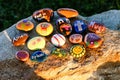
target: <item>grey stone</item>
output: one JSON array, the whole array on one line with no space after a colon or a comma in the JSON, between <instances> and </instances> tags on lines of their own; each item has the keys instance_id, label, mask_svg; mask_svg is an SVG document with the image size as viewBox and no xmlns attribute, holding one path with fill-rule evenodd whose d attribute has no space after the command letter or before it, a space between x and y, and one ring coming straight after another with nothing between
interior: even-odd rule
<instances>
[{"instance_id":1,"label":"grey stone","mask_svg":"<svg viewBox=\"0 0 120 80\"><path fill-rule=\"evenodd\" d=\"M80 16L77 18L84 20L89 21L87 22L93 21L91 20L97 21L101 23L105 24L106 27L113 30L120 30L120 10L111 10L109 11L108 11L98 14L88 17L84 17ZM12 42L11 43L9 39L8 41L8 39L2 31L0 34L0 45L1 43L0 47L1 51L0 52L0 60L6 60L4 59L14 58L14 55L17 50L23 49L27 49L26 46L22 47L14 47L12 44ZM15 28L16 24L15 24L9 28L3 31L5 31L9 34L8 35L10 38L12 40L14 37L15 36L23 32L19 31ZM28 38L31 38L35 36L39 36L38 35L35 31L35 27L32 31L28 32L28 33L30 37ZM32 21L33 22L35 26L39 23L35 21L34 21L31 16L25 19ZM58 16L53 19L54 21L59 17L56 13L54 14Z\"/></svg>"},{"instance_id":2,"label":"grey stone","mask_svg":"<svg viewBox=\"0 0 120 80\"><path fill-rule=\"evenodd\" d=\"M89 17L86 17L86 20L90 21L88 22L92 21L96 21L102 23L108 28L114 30L120 30L120 10L111 10L109 11L103 12L99 14L94 15Z\"/></svg>"}]
</instances>

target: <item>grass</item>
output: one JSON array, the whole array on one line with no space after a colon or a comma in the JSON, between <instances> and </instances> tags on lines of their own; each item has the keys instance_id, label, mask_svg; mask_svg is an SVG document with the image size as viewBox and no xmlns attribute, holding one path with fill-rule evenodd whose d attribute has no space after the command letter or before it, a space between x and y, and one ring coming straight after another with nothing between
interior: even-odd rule
<instances>
[{"instance_id":1,"label":"grass","mask_svg":"<svg viewBox=\"0 0 120 80\"><path fill-rule=\"evenodd\" d=\"M13 24L20 20L21 19L25 18L31 15L32 15L33 12L39 9L49 7L47 8L52 8L53 10L57 10L58 8L65 7L76 9L79 13L80 15L84 16L88 16L98 13L109 10L114 9L120 9L120 0L81 0L77 1L73 0L65 0L67 1L63 0L0 0L0 31L1 31L9 27Z\"/></svg>"}]
</instances>

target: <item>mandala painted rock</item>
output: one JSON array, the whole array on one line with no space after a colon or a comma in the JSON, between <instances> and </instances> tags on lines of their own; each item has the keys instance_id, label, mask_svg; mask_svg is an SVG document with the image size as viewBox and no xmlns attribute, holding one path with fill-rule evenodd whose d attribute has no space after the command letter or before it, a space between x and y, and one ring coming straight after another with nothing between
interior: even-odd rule
<instances>
[{"instance_id":1,"label":"mandala painted rock","mask_svg":"<svg viewBox=\"0 0 120 80\"><path fill-rule=\"evenodd\" d=\"M65 37L61 34L54 34L51 39L52 44L58 47L60 47L64 45L66 41Z\"/></svg>"},{"instance_id":2,"label":"mandala painted rock","mask_svg":"<svg viewBox=\"0 0 120 80\"><path fill-rule=\"evenodd\" d=\"M59 28L61 33L66 36L70 35L72 31L72 27L71 24L62 24L62 26L61 24Z\"/></svg>"},{"instance_id":3,"label":"mandala painted rock","mask_svg":"<svg viewBox=\"0 0 120 80\"><path fill-rule=\"evenodd\" d=\"M58 14L67 18L71 18L76 17L79 15L78 11L74 10L76 9L64 8L61 8L57 9L57 12Z\"/></svg>"},{"instance_id":4,"label":"mandala painted rock","mask_svg":"<svg viewBox=\"0 0 120 80\"><path fill-rule=\"evenodd\" d=\"M68 18L62 17L60 19L59 17L56 21L56 24L58 27L63 24L68 23L66 24L70 24L70 20Z\"/></svg>"},{"instance_id":5,"label":"mandala painted rock","mask_svg":"<svg viewBox=\"0 0 120 80\"><path fill-rule=\"evenodd\" d=\"M46 60L47 56L44 52L40 51L36 51L33 53L32 54L30 57L31 60L34 61L38 62L42 62Z\"/></svg>"},{"instance_id":6,"label":"mandala painted rock","mask_svg":"<svg viewBox=\"0 0 120 80\"><path fill-rule=\"evenodd\" d=\"M88 33L85 37L84 41L87 47L92 48L97 48L102 44L103 40L104 39L102 39L97 35L94 33Z\"/></svg>"},{"instance_id":7,"label":"mandala painted rock","mask_svg":"<svg viewBox=\"0 0 120 80\"><path fill-rule=\"evenodd\" d=\"M80 43L81 43L83 38L81 34L72 34L69 38L69 40L70 42L75 44Z\"/></svg>"},{"instance_id":8,"label":"mandala painted rock","mask_svg":"<svg viewBox=\"0 0 120 80\"><path fill-rule=\"evenodd\" d=\"M41 9L37 11L34 12L32 16L33 18L34 19L39 22L43 21L47 21L50 22L50 21L54 14L53 15L53 10L49 8L45 8Z\"/></svg>"},{"instance_id":9,"label":"mandala painted rock","mask_svg":"<svg viewBox=\"0 0 120 80\"><path fill-rule=\"evenodd\" d=\"M27 39L28 39L29 35L28 37L28 34L24 33L26 34L21 34L14 37L12 41L13 45L16 46L20 46L25 44Z\"/></svg>"},{"instance_id":10,"label":"mandala painted rock","mask_svg":"<svg viewBox=\"0 0 120 80\"><path fill-rule=\"evenodd\" d=\"M39 35L46 36L50 35L53 31L53 27L52 24L51 24L47 22L41 22L41 23L37 25L36 30L36 31Z\"/></svg>"},{"instance_id":11,"label":"mandala painted rock","mask_svg":"<svg viewBox=\"0 0 120 80\"><path fill-rule=\"evenodd\" d=\"M17 51L15 55L16 58L21 61L27 61L29 58L29 53L27 51L21 50L19 51Z\"/></svg>"},{"instance_id":12,"label":"mandala painted rock","mask_svg":"<svg viewBox=\"0 0 120 80\"><path fill-rule=\"evenodd\" d=\"M25 19L20 21L16 24L16 28L19 30L25 31L29 31L33 29L34 28L34 24L32 22Z\"/></svg>"},{"instance_id":13,"label":"mandala painted rock","mask_svg":"<svg viewBox=\"0 0 120 80\"><path fill-rule=\"evenodd\" d=\"M28 49L33 50L39 50L44 48L46 43L44 38L39 36L37 37L35 37L29 40L27 44Z\"/></svg>"},{"instance_id":14,"label":"mandala painted rock","mask_svg":"<svg viewBox=\"0 0 120 80\"><path fill-rule=\"evenodd\" d=\"M73 30L74 28L75 33L82 33L87 29L87 25L81 20L78 20L74 21L73 26Z\"/></svg>"},{"instance_id":15,"label":"mandala painted rock","mask_svg":"<svg viewBox=\"0 0 120 80\"><path fill-rule=\"evenodd\" d=\"M71 55L76 58L80 58L84 56L86 52L85 48L81 45L75 45L71 47L70 52Z\"/></svg>"},{"instance_id":16,"label":"mandala painted rock","mask_svg":"<svg viewBox=\"0 0 120 80\"><path fill-rule=\"evenodd\" d=\"M51 52L52 55L55 55L59 57L65 57L67 54L65 51L59 48L54 48Z\"/></svg>"},{"instance_id":17,"label":"mandala painted rock","mask_svg":"<svg viewBox=\"0 0 120 80\"><path fill-rule=\"evenodd\" d=\"M106 28L103 24L98 23L94 21L91 21L89 25L88 24L88 29L91 31L97 33L95 34L100 33L101 33L105 32Z\"/></svg>"}]
</instances>

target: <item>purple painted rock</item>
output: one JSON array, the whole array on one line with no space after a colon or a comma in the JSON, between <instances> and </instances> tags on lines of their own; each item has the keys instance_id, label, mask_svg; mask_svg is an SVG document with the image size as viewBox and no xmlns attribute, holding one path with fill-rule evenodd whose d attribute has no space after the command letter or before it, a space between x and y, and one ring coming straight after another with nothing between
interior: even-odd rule
<instances>
[{"instance_id":1,"label":"purple painted rock","mask_svg":"<svg viewBox=\"0 0 120 80\"><path fill-rule=\"evenodd\" d=\"M85 37L84 41L87 46L87 47L92 48L97 48L103 43L103 39L102 39L97 35L94 33L88 33Z\"/></svg>"}]
</instances>

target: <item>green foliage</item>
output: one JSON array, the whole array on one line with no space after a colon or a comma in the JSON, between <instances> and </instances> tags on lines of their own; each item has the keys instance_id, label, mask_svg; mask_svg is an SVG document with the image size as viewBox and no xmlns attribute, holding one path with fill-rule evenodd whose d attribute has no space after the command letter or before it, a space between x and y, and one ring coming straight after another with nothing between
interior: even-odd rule
<instances>
[{"instance_id":1,"label":"green foliage","mask_svg":"<svg viewBox=\"0 0 120 80\"><path fill-rule=\"evenodd\" d=\"M39 9L44 8L52 8L54 10L58 10L56 9L66 7L75 9L80 12L78 13L83 16L88 16L98 13L108 10L113 9L120 9L120 0L77 0L79 1L75 0L65 0L67 1L63 0L0 0L0 31L1 31L6 28L7 28L21 19L25 18L31 15L32 15L33 12Z\"/></svg>"}]
</instances>

